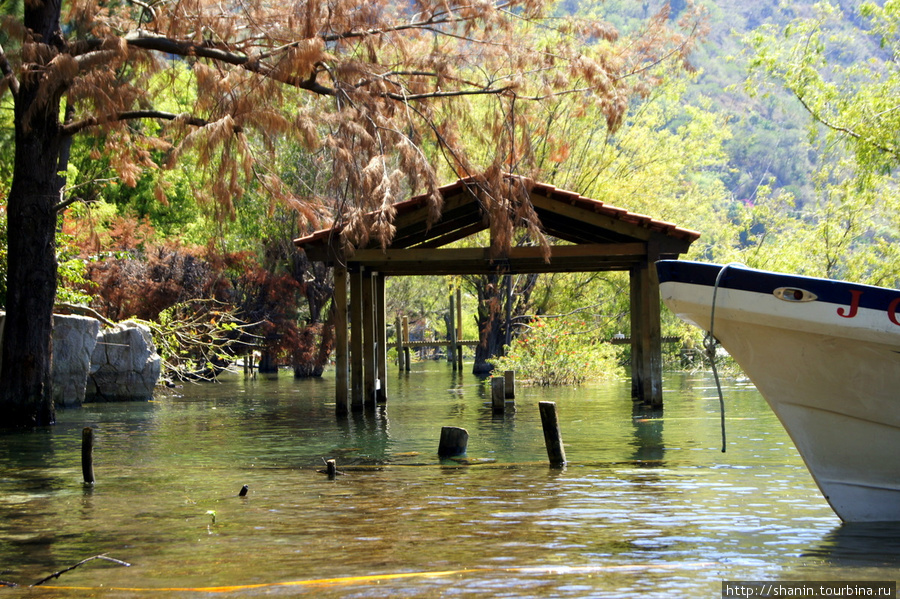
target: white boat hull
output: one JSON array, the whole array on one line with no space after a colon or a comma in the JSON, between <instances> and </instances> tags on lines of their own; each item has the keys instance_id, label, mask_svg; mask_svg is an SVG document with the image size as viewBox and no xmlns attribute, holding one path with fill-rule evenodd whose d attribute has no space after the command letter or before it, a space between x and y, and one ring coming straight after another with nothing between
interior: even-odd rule
<instances>
[{"instance_id":1,"label":"white boat hull","mask_svg":"<svg viewBox=\"0 0 900 599\"><path fill-rule=\"evenodd\" d=\"M848 522L900 521L900 316L900 292L831 281L771 273L730 266L717 289L708 276L691 276L694 267L721 270L721 266L667 261L659 263L662 299L679 317L708 331L712 323L714 336L743 368L785 427L826 499L840 518ZM751 284L738 283L748 272L758 275ZM792 299L784 300L772 292L787 288ZM714 320L711 324L714 291L715 297Z\"/></svg>"}]
</instances>

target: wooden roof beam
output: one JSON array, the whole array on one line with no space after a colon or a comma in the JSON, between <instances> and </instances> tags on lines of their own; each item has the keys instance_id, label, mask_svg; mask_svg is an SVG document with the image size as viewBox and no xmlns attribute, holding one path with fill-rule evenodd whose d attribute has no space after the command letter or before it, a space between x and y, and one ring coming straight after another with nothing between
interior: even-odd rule
<instances>
[{"instance_id":1,"label":"wooden roof beam","mask_svg":"<svg viewBox=\"0 0 900 599\"><path fill-rule=\"evenodd\" d=\"M495 272L544 272L614 270L626 269L647 259L647 245L642 243L551 246L550 262L545 261L542 247L512 247L504 257L491 258L489 248L411 248L399 250L384 250L375 249L359 250L347 261L386 274L480 274Z\"/></svg>"},{"instance_id":2,"label":"wooden roof beam","mask_svg":"<svg viewBox=\"0 0 900 599\"><path fill-rule=\"evenodd\" d=\"M649 228L642 227L637 224L626 222L618 218L548 198L533 192L530 196L533 206L538 209L593 226L602 228L625 236L643 241L649 240L653 233ZM620 209L607 208L619 212L625 212Z\"/></svg>"},{"instance_id":3,"label":"wooden roof beam","mask_svg":"<svg viewBox=\"0 0 900 599\"><path fill-rule=\"evenodd\" d=\"M415 227L398 228L392 240L392 248L402 248L427 244L432 245L434 240L452 234L456 231L467 230L470 234L488 228L480 212L469 209L458 208L447 214L438 222L426 229L420 226Z\"/></svg>"}]
</instances>

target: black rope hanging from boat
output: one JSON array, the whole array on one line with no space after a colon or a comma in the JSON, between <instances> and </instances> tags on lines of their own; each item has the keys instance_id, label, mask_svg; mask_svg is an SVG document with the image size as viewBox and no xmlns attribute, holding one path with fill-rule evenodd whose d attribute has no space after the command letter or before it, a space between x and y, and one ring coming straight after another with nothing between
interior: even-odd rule
<instances>
[{"instance_id":1,"label":"black rope hanging from boat","mask_svg":"<svg viewBox=\"0 0 900 599\"><path fill-rule=\"evenodd\" d=\"M717 370L715 359L716 349L718 342L714 335L715 314L717 294L722 279L725 272L732 266L742 266L738 263L731 263L722 267L717 276L713 289L713 294L711 306L710 325L709 329L704 339L703 343L706 354L711 366L719 398L722 447L721 452L726 453L725 404L721 385Z\"/></svg>"}]
</instances>

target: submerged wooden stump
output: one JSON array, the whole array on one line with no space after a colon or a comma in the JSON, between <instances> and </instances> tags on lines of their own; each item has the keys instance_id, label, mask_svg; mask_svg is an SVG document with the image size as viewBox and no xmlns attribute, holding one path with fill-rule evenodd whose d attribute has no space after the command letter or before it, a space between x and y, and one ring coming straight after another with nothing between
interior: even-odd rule
<instances>
[{"instance_id":1,"label":"submerged wooden stump","mask_svg":"<svg viewBox=\"0 0 900 599\"><path fill-rule=\"evenodd\" d=\"M491 380L491 386L492 408L494 413L501 413L505 411L505 402L506 398L505 383L505 377L493 377Z\"/></svg>"},{"instance_id":2,"label":"submerged wooden stump","mask_svg":"<svg viewBox=\"0 0 900 599\"><path fill-rule=\"evenodd\" d=\"M551 467L560 467L564 466L566 462L566 458L558 422L556 406L555 402L540 401L539 407L545 441Z\"/></svg>"},{"instance_id":3,"label":"submerged wooden stump","mask_svg":"<svg viewBox=\"0 0 900 599\"><path fill-rule=\"evenodd\" d=\"M84 484L91 485L95 483L93 468L93 449L94 437L92 427L84 427L82 434L82 465Z\"/></svg>"},{"instance_id":4,"label":"submerged wooden stump","mask_svg":"<svg viewBox=\"0 0 900 599\"><path fill-rule=\"evenodd\" d=\"M506 399L515 399L515 371L511 370L508 370L504 372L505 396Z\"/></svg>"},{"instance_id":5,"label":"submerged wooden stump","mask_svg":"<svg viewBox=\"0 0 900 599\"><path fill-rule=\"evenodd\" d=\"M467 449L468 433L466 429L458 427L448 426L442 427L438 453L439 457L451 457L465 454Z\"/></svg>"}]
</instances>

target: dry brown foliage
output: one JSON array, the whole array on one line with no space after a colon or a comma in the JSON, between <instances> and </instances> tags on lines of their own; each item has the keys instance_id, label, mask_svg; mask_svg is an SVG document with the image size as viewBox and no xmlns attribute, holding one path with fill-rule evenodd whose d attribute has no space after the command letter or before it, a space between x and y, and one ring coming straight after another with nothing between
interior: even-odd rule
<instances>
[{"instance_id":1,"label":"dry brown foliage","mask_svg":"<svg viewBox=\"0 0 900 599\"><path fill-rule=\"evenodd\" d=\"M355 246L375 239L386 245L393 233L393 204L413 193L431 193L433 219L439 214L440 198L436 189L448 176L476 177L497 248L511 243L513 227L524 226L540 241L539 223L526 200L528 191L500 176L504 171L533 176L536 139L543 153L561 160L568 151L568 140L556 138L537 124L546 103L565 97L572 112L597 115L612 133L621 123L631 99L645 96L656 83L661 63L682 69L698 29L696 20L678 30L671 27L667 7L647 22L644 30L626 38L604 21L549 18L544 0L417 0L408 4L391 0L293 0L282 4L256 0L227 4L212 0L136 1L122 4L75 0L66 4L66 33L53 40L35 39L16 22L8 19L3 30L25 40L16 52L0 53L4 87L16 93L23 78L40 78L41 84L24 117L31 123L48 116L41 111L62 96L71 111L60 132L66 136L88 131L102 133L106 152L121 181L134 185L142 170L170 167L188 151L195 159L198 198L217 203L225 218L233 212L232 202L254 179L316 226L324 213L344 221L346 241ZM324 197L295 197L267 168L278 140L285 138L330 156L332 186ZM167 111L174 97L183 100L177 111ZM360 216L373 210L377 217L364 221Z\"/></svg>"},{"instance_id":2,"label":"dry brown foliage","mask_svg":"<svg viewBox=\"0 0 900 599\"><path fill-rule=\"evenodd\" d=\"M517 227L539 242L544 240L522 179L503 176L508 171L529 172L535 138L547 135L533 126L544 102L566 96L573 111L596 112L613 132L620 124L630 98L642 95L655 83L650 65L687 54L690 38L670 31L666 10L653 18L639 37L623 40L607 22L547 21L544 2L533 0L479 2L423 0L407 6L386 0L297 1L286 5L254 1L226 7L210 0L114 5L78 0L68 4L69 39L36 40L12 20L4 28L25 38L19 54L0 55L8 83L22 77L39 77L42 83L25 119L36 119L51 99L63 94L71 111L61 130L66 136L90 130L104 134L105 153L123 183L135 185L142 170L172 166L187 151L197 160L198 199L215 202L222 217L233 214L233 201L253 178L309 221L318 224L323 203L345 222L345 242L357 246L376 240L386 245L393 233L394 203L421 188L432 193L432 219L440 213L438 158L443 158L452 175L474 177L478 197L490 219L492 247L497 254L511 245ZM192 255L157 247L146 260L107 261L91 278L103 280L109 310L150 318L162 307L184 299L180 294L206 282L160 278L161 271L193 273ZM297 198L267 167L266 155L282 136L331 156L332 186L327 196ZM157 109L158 100L195 97L177 114ZM545 142L542 151L564 155L567 141ZM124 281L145 280L151 286L146 294L134 293ZM141 125L146 119L166 123L161 129ZM193 94L179 90L187 83L196 89ZM123 238L138 237L137 231L123 231ZM162 151L166 162L153 160Z\"/></svg>"}]
</instances>

